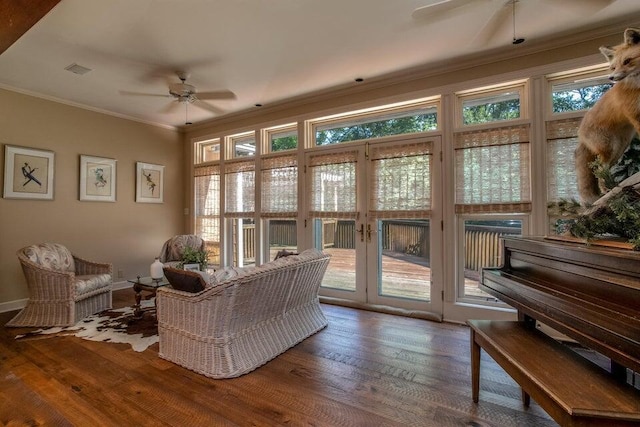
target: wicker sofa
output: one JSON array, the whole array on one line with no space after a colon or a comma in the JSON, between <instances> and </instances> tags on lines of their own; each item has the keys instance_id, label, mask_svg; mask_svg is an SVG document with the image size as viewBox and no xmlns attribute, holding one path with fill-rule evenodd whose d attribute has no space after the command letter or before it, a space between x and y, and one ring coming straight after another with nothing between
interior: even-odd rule
<instances>
[{"instance_id":1,"label":"wicker sofa","mask_svg":"<svg viewBox=\"0 0 640 427\"><path fill-rule=\"evenodd\" d=\"M224 269L214 274L221 282L213 283L198 293L190 293L166 287L159 289L157 295L157 311L160 342L159 356L191 370L212 378L233 378L252 371L326 326L327 321L320 307L318 296L318 290L329 262L329 255L317 250L311 249L296 255L285 257L248 270Z\"/></svg>"}]
</instances>

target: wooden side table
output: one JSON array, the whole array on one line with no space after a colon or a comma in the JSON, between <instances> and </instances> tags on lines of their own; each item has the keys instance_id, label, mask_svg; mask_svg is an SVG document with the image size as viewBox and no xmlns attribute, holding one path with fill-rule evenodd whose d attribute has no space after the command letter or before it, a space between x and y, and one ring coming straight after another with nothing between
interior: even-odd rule
<instances>
[{"instance_id":1,"label":"wooden side table","mask_svg":"<svg viewBox=\"0 0 640 427\"><path fill-rule=\"evenodd\" d=\"M155 297L158 288L169 285L169 283L166 278L158 279L153 279L150 277L144 277L136 276L138 277L127 281L133 284L133 289L135 293L134 318L142 318L144 311L141 307L142 292L144 291L149 293L148 298ZM155 303L153 310L156 309Z\"/></svg>"}]
</instances>

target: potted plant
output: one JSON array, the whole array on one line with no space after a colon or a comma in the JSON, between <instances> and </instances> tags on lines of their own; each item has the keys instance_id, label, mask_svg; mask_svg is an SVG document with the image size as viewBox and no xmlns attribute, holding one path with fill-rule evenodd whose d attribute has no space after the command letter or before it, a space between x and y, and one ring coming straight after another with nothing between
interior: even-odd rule
<instances>
[{"instance_id":1,"label":"potted plant","mask_svg":"<svg viewBox=\"0 0 640 427\"><path fill-rule=\"evenodd\" d=\"M195 249L191 247L185 247L180 263L178 264L178 268L183 268L185 264L199 264L200 268L200 271L205 271L208 265L208 259L209 255L208 251L204 250Z\"/></svg>"}]
</instances>

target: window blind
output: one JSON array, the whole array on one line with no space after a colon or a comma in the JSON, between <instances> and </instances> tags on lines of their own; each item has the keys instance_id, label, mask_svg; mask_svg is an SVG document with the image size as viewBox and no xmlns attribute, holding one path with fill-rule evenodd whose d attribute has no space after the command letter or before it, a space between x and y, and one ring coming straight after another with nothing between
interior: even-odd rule
<instances>
[{"instance_id":1,"label":"window blind","mask_svg":"<svg viewBox=\"0 0 640 427\"><path fill-rule=\"evenodd\" d=\"M297 216L298 206L298 178L297 155L282 156L265 158L262 160L261 171L262 184L261 195L261 209L260 216L264 218L292 218Z\"/></svg>"},{"instance_id":2,"label":"window blind","mask_svg":"<svg viewBox=\"0 0 640 427\"><path fill-rule=\"evenodd\" d=\"M455 149L456 213L511 213L526 212L531 211L529 125L518 125L455 133Z\"/></svg>"},{"instance_id":3,"label":"window blind","mask_svg":"<svg viewBox=\"0 0 640 427\"><path fill-rule=\"evenodd\" d=\"M233 162L225 164L224 175L225 173L225 216L232 218L241 218L254 215L255 210L255 161L245 161Z\"/></svg>"},{"instance_id":4,"label":"window blind","mask_svg":"<svg viewBox=\"0 0 640 427\"><path fill-rule=\"evenodd\" d=\"M369 217L374 219L391 218L429 218L431 213L431 182L432 160L432 144L428 142L421 142L381 147L372 147L370 155L372 169L371 178L370 206Z\"/></svg>"},{"instance_id":5,"label":"window blind","mask_svg":"<svg viewBox=\"0 0 640 427\"><path fill-rule=\"evenodd\" d=\"M307 170L310 175L307 191L309 208L309 217L314 218L336 218L357 219L356 202L356 171L357 151L325 154L318 154L310 156Z\"/></svg>"},{"instance_id":6,"label":"window blind","mask_svg":"<svg viewBox=\"0 0 640 427\"><path fill-rule=\"evenodd\" d=\"M218 165L211 166L197 167L194 170L195 202L195 233L208 242L220 242L220 169Z\"/></svg>"},{"instance_id":7,"label":"window blind","mask_svg":"<svg viewBox=\"0 0 640 427\"><path fill-rule=\"evenodd\" d=\"M577 185L577 179L575 169L575 163L574 152L578 142L578 129L582 118L574 118L548 122L546 123L546 138L547 142L546 151L547 193L547 201L558 201L562 199L568 200L573 199L580 200Z\"/></svg>"}]
</instances>

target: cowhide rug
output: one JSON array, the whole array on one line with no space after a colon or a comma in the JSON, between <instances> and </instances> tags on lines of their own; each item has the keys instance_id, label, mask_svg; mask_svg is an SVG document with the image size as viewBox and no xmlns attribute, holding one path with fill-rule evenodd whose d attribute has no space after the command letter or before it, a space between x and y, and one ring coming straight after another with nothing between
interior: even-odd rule
<instances>
[{"instance_id":1,"label":"cowhide rug","mask_svg":"<svg viewBox=\"0 0 640 427\"><path fill-rule=\"evenodd\" d=\"M75 325L67 327L49 327L31 331L25 334L17 335L14 339L33 339L72 335L87 340L114 343L129 343L134 351L141 352L159 341L156 319L155 314L146 312L142 318L138 319L133 318L133 307L107 310L83 319ZM141 304L142 308L153 307L154 299L149 300L143 300Z\"/></svg>"}]
</instances>

